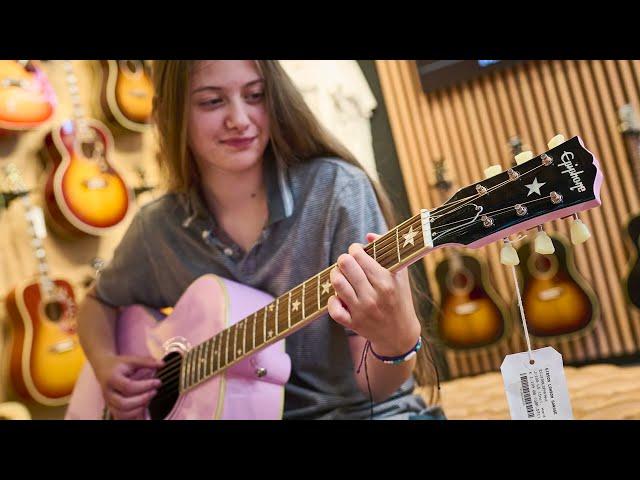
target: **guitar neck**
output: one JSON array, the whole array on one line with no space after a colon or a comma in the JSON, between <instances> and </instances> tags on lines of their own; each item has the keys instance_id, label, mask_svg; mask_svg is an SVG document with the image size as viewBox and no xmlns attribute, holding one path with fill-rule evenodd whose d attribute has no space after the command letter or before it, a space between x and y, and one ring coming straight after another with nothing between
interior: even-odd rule
<instances>
[{"instance_id":1,"label":"guitar neck","mask_svg":"<svg viewBox=\"0 0 640 480\"><path fill-rule=\"evenodd\" d=\"M576 136L525 162L482 181L471 184L459 190L440 207L431 211L423 210L365 247L365 252L382 266L392 272L410 265L435 248L458 245L470 248L477 248L514 233L532 228L544 222L568 216L599 205L602 174L597 161ZM276 299L261 309L192 349L182 358L179 389L184 392L264 347L280 340L314 320L327 311L327 301L334 293L330 280L330 273L334 264ZM536 196L529 197L535 185Z\"/></svg>"},{"instance_id":2,"label":"guitar neck","mask_svg":"<svg viewBox=\"0 0 640 480\"><path fill-rule=\"evenodd\" d=\"M32 237L32 245L35 257L38 263L38 282L44 299L52 296L54 288L53 282L49 276L49 268L43 243L43 239L45 236L45 228L43 217L34 208L28 195L23 195L22 200L26 212Z\"/></svg>"},{"instance_id":3,"label":"guitar neck","mask_svg":"<svg viewBox=\"0 0 640 480\"><path fill-rule=\"evenodd\" d=\"M259 350L282 339L313 321L326 312L328 299L335 293L329 278L330 272L336 265L334 264L277 298L269 304L192 349L186 355L183 363L180 387L182 391L188 390ZM412 217L373 242L364 247L365 252L382 266L393 272L406 267L418 260L431 250L433 245L430 238L429 213L424 209L421 214Z\"/></svg>"},{"instance_id":4,"label":"guitar neck","mask_svg":"<svg viewBox=\"0 0 640 480\"><path fill-rule=\"evenodd\" d=\"M45 298L51 296L53 292L53 283L48 274L49 270L48 264L46 260L46 252L43 245L43 240L46 236L46 228L42 211L33 205L25 185L15 165L11 164L5 165L5 171L11 183L15 196L20 196L25 210L25 215L28 222L32 238L31 243L34 251L34 255L38 263L38 271L39 283L42 294Z\"/></svg>"},{"instance_id":5,"label":"guitar neck","mask_svg":"<svg viewBox=\"0 0 640 480\"><path fill-rule=\"evenodd\" d=\"M640 189L640 131L636 130L632 130L624 133L626 147L631 164L636 184L636 188Z\"/></svg>"},{"instance_id":6,"label":"guitar neck","mask_svg":"<svg viewBox=\"0 0 640 480\"><path fill-rule=\"evenodd\" d=\"M77 123L79 127L82 127L85 114L80 95L77 78L74 71L72 63L69 59L64 61L65 77L72 105L74 119Z\"/></svg>"}]
</instances>

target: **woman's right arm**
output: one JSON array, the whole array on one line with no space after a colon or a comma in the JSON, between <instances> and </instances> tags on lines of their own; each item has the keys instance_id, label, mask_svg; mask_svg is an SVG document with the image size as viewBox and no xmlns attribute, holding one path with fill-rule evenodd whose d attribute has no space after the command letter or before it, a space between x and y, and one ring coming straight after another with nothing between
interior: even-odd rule
<instances>
[{"instance_id":1,"label":"woman's right arm","mask_svg":"<svg viewBox=\"0 0 640 480\"><path fill-rule=\"evenodd\" d=\"M92 367L100 385L107 405L115 419L129 419L142 418L145 408L156 392L161 382L153 377L154 370L162 366L162 362L150 357L126 356L118 355L115 340L115 328L117 317L117 310L99 300L95 292L95 287L92 287L79 307L77 322L79 339L86 356Z\"/></svg>"}]
</instances>

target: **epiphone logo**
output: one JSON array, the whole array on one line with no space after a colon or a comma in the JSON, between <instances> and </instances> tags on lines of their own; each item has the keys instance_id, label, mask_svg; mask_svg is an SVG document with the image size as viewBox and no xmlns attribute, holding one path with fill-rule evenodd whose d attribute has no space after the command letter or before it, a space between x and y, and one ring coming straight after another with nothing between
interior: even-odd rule
<instances>
[{"instance_id":1,"label":"epiphone logo","mask_svg":"<svg viewBox=\"0 0 640 480\"><path fill-rule=\"evenodd\" d=\"M562 170L561 173L567 173L571 178L575 186L570 187L570 190L577 190L580 192L586 191L586 188L582 182L579 175L585 171L576 171L575 167L578 164L573 164L571 163L575 156L572 152L565 151L561 156L562 162L558 163L558 167L565 167L565 170Z\"/></svg>"}]
</instances>

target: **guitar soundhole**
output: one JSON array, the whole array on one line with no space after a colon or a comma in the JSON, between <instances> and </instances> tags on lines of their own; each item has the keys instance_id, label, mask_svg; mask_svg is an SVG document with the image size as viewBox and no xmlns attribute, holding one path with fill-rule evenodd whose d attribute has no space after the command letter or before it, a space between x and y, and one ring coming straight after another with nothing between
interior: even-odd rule
<instances>
[{"instance_id":1,"label":"guitar soundhole","mask_svg":"<svg viewBox=\"0 0 640 480\"><path fill-rule=\"evenodd\" d=\"M469 282L468 278L465 274L461 272L457 272L453 277L453 286L457 289L458 289L462 290L466 288Z\"/></svg>"},{"instance_id":2,"label":"guitar soundhole","mask_svg":"<svg viewBox=\"0 0 640 480\"><path fill-rule=\"evenodd\" d=\"M535 261L535 266L537 271L541 273L546 273L550 270L551 266L551 261L543 255L537 255L537 257Z\"/></svg>"},{"instance_id":3,"label":"guitar soundhole","mask_svg":"<svg viewBox=\"0 0 640 480\"><path fill-rule=\"evenodd\" d=\"M181 355L177 352L173 352L163 358L165 365L157 371L156 378L162 379L162 385L158 388L158 392L151 401L148 408L150 416L152 420L160 420L167 417L174 407L179 397L179 382L182 359Z\"/></svg>"},{"instance_id":4,"label":"guitar soundhole","mask_svg":"<svg viewBox=\"0 0 640 480\"><path fill-rule=\"evenodd\" d=\"M104 151L104 146L101 142L97 141L89 141L85 142L82 142L80 146L82 153L85 158L102 158Z\"/></svg>"},{"instance_id":5,"label":"guitar soundhole","mask_svg":"<svg viewBox=\"0 0 640 480\"><path fill-rule=\"evenodd\" d=\"M58 302L49 302L44 306L44 311L47 316L51 321L56 322L61 318L64 310L62 304Z\"/></svg>"}]
</instances>

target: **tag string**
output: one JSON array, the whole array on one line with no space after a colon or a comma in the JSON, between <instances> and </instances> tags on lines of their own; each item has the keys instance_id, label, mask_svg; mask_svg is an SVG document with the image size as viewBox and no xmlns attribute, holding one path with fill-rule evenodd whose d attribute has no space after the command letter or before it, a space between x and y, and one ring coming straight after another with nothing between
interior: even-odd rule
<instances>
[{"instance_id":1,"label":"tag string","mask_svg":"<svg viewBox=\"0 0 640 480\"><path fill-rule=\"evenodd\" d=\"M526 323L526 319L521 296L519 285L516 274L515 266L512 264L512 271L515 288L518 301L518 305L520 310L522 323L523 328L527 345L528 352L529 358L530 363L534 363L530 340Z\"/></svg>"}]
</instances>

